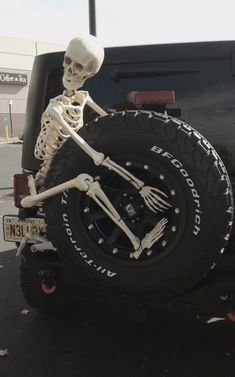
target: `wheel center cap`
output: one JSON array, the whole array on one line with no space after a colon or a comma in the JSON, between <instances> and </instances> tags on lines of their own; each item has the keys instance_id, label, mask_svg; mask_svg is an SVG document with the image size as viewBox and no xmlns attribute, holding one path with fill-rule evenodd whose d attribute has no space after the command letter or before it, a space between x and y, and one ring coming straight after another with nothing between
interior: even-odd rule
<instances>
[{"instance_id":1,"label":"wheel center cap","mask_svg":"<svg viewBox=\"0 0 235 377\"><path fill-rule=\"evenodd\" d=\"M134 207L131 203L129 203L124 207L127 214L130 218L131 218L135 217L137 213Z\"/></svg>"}]
</instances>

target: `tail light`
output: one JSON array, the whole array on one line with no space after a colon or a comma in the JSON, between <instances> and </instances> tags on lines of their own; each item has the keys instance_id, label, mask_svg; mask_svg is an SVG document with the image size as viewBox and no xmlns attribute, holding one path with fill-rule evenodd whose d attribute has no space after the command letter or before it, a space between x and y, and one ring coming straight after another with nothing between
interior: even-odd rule
<instances>
[{"instance_id":1,"label":"tail light","mask_svg":"<svg viewBox=\"0 0 235 377\"><path fill-rule=\"evenodd\" d=\"M21 200L26 196L30 195L27 176L26 174L18 174L14 175L14 201L15 207L20 208L22 208L21 204Z\"/></svg>"},{"instance_id":2,"label":"tail light","mask_svg":"<svg viewBox=\"0 0 235 377\"><path fill-rule=\"evenodd\" d=\"M175 103L176 99L175 98L175 92L173 91L149 91L137 92L133 91L128 93L127 98L128 101L136 105L153 104L170 104Z\"/></svg>"}]
</instances>

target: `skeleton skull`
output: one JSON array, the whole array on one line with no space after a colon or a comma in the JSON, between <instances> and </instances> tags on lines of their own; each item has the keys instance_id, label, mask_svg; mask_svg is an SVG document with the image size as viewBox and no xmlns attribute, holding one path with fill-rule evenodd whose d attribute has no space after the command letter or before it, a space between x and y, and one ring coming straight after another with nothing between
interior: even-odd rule
<instances>
[{"instance_id":1,"label":"skeleton skull","mask_svg":"<svg viewBox=\"0 0 235 377\"><path fill-rule=\"evenodd\" d=\"M102 64L104 57L104 50L102 46L98 42L97 38L91 35L86 36L72 39L69 44L65 53L63 65L64 69L63 82L64 87L68 90L74 91L82 87L87 78L94 76L99 70Z\"/></svg>"}]
</instances>

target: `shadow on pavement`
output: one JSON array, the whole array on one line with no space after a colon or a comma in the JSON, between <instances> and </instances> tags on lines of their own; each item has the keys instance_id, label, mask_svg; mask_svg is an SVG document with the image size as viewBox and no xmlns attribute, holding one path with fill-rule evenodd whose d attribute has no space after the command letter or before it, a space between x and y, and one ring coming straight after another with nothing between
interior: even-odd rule
<instances>
[{"instance_id":1,"label":"shadow on pavement","mask_svg":"<svg viewBox=\"0 0 235 377\"><path fill-rule=\"evenodd\" d=\"M0 357L0 377L140 377L164 376L183 377L234 377L235 359L235 327L233 323L225 321L208 324L185 316L168 313L151 313L146 320L139 323L131 320L128 311L114 312L111 307L100 305L92 308L88 305L74 308L60 315L53 315L47 316L28 307L22 297L19 285L18 270L19 261L15 256L15 250L0 253L0 349L8 349L10 354L6 357ZM24 315L20 312L25 309L29 309L29 313Z\"/></svg>"}]
</instances>

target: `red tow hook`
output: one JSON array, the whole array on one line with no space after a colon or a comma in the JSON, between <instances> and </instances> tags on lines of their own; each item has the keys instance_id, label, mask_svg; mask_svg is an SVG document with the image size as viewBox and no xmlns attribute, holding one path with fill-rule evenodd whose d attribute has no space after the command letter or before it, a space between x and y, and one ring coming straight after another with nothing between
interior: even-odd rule
<instances>
[{"instance_id":1,"label":"red tow hook","mask_svg":"<svg viewBox=\"0 0 235 377\"><path fill-rule=\"evenodd\" d=\"M49 270L47 270L42 272L41 288L43 292L44 293L48 295L53 294L57 288L56 285L55 273Z\"/></svg>"}]
</instances>

